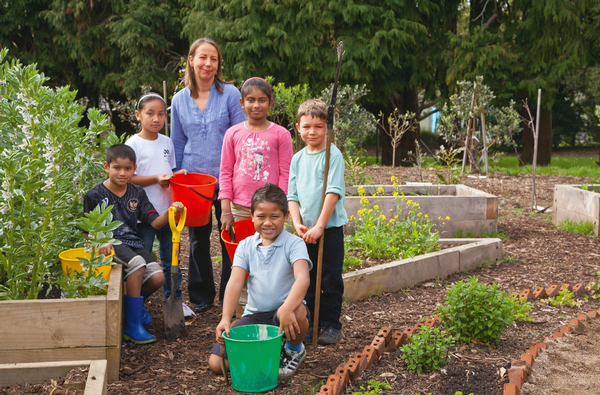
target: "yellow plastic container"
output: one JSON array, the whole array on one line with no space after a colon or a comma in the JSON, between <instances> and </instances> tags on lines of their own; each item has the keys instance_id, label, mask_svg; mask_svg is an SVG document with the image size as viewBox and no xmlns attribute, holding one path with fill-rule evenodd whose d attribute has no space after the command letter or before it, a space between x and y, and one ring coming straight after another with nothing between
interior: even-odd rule
<instances>
[{"instance_id":1,"label":"yellow plastic container","mask_svg":"<svg viewBox=\"0 0 600 395\"><path fill-rule=\"evenodd\" d=\"M89 259L91 254L90 253L86 253L84 248L76 248L63 251L59 255L63 272L67 275L76 271L78 272L82 272L83 268L81 263L78 258L82 257ZM109 281L111 270L111 265L106 265L96 269L101 273L104 280ZM114 255L114 251L110 251L112 252L105 258L109 258ZM85 271L84 274L88 274Z\"/></svg>"}]
</instances>

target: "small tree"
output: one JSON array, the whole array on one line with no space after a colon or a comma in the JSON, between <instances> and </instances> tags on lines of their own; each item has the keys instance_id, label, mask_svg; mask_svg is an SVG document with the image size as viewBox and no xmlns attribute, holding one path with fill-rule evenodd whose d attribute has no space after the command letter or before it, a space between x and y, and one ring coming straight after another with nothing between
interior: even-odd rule
<instances>
[{"instance_id":1,"label":"small tree","mask_svg":"<svg viewBox=\"0 0 600 395\"><path fill-rule=\"evenodd\" d=\"M378 114L380 118L377 123L391 139L392 153L393 151L392 162L392 168L395 167L396 148L400 145L400 142L404 134L415 127L416 121L415 113L409 112L402 114L396 109L387 118L388 129L387 127L386 129L382 111Z\"/></svg>"}]
</instances>

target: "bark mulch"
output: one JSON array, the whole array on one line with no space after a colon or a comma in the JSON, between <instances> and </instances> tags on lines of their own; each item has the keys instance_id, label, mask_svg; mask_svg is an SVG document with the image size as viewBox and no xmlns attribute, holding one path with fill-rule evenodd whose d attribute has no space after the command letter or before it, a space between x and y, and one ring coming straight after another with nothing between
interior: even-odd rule
<instances>
[{"instance_id":1,"label":"bark mulch","mask_svg":"<svg viewBox=\"0 0 600 395\"><path fill-rule=\"evenodd\" d=\"M531 177L497 174L487 179L464 178L463 183L499 197L499 232L504 235L504 260L490 266L417 285L399 292L379 295L351 304L343 304L342 318L344 339L335 346L307 346L307 358L294 377L268 393L275 394L309 394L318 391L319 384L355 353L367 346L383 325L400 331L436 314L436 307L445 302L446 290L460 279L475 275L486 284L498 283L503 290L515 292L566 283L588 283L597 280L596 269L600 270L600 242L598 238L568 233L553 227L550 214L535 214L531 209ZM393 389L381 392L387 394L452 394L456 392L492 395L502 393L503 383L508 381L504 370L528 348L551 334L571 317L582 311L599 310L600 301L590 298L579 308L556 307L536 301L531 312L532 322L519 322L507 330L496 347L476 344L457 344L453 349L448 366L437 372L417 374L408 371L399 351L385 354L381 360L364 372L360 379L348 385L346 394L351 394L372 379L389 383ZM149 331L158 337L157 343L143 346L124 343L121 358L120 381L108 385L108 394L235 394L234 389L226 386L223 377L213 375L206 364L215 338L215 328L220 319L220 309L216 307L187 322L187 334L177 341L165 341L160 295L154 295L147 306L155 320ZM537 176L538 206L552 205L553 185L581 183L590 179L565 176ZM393 174L402 181L420 181L420 176L411 168L368 167L367 172L373 184L387 184ZM29 392L21 385L0 390L0 394L50 393L52 386ZM183 232L181 258L185 278L188 252L187 233ZM424 180L438 181L433 171L424 171ZM216 230L211 254L218 257ZM219 281L219 263L215 262L215 282ZM187 301L185 282L183 299ZM57 389L54 394L65 394Z\"/></svg>"}]
</instances>

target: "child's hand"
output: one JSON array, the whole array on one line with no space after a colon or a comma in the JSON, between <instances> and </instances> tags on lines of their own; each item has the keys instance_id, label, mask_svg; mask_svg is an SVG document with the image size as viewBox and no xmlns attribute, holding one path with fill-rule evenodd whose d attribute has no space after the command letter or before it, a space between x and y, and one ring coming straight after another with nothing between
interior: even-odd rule
<instances>
[{"instance_id":1,"label":"child's hand","mask_svg":"<svg viewBox=\"0 0 600 395\"><path fill-rule=\"evenodd\" d=\"M309 229L305 225L299 224L294 224L294 227L299 237L303 238L306 233Z\"/></svg>"},{"instance_id":2,"label":"child's hand","mask_svg":"<svg viewBox=\"0 0 600 395\"><path fill-rule=\"evenodd\" d=\"M106 245L99 248L99 254L107 256L111 254L112 251L114 251L113 247L110 243L109 245Z\"/></svg>"},{"instance_id":3,"label":"child's hand","mask_svg":"<svg viewBox=\"0 0 600 395\"><path fill-rule=\"evenodd\" d=\"M181 169L173 173L173 175L180 174L182 174L187 175L188 173L189 172L185 169Z\"/></svg>"},{"instance_id":4,"label":"child's hand","mask_svg":"<svg viewBox=\"0 0 600 395\"><path fill-rule=\"evenodd\" d=\"M286 338L290 341L296 339L296 334L300 332L300 328L298 323L296 319L296 316L293 310L287 309L282 305L278 311L277 316L280 322L279 333L285 332Z\"/></svg>"},{"instance_id":5,"label":"child's hand","mask_svg":"<svg viewBox=\"0 0 600 395\"><path fill-rule=\"evenodd\" d=\"M221 215L221 219L222 228L229 232L232 225L234 225L234 219L232 213L230 212L226 213L224 211Z\"/></svg>"},{"instance_id":6,"label":"child's hand","mask_svg":"<svg viewBox=\"0 0 600 395\"><path fill-rule=\"evenodd\" d=\"M160 185L161 187L165 188L169 187L169 181L172 176L172 175L164 173L162 174L158 174L154 177L156 177L156 183Z\"/></svg>"},{"instance_id":7,"label":"child's hand","mask_svg":"<svg viewBox=\"0 0 600 395\"><path fill-rule=\"evenodd\" d=\"M176 208L178 214L183 212L184 208L184 205L180 202L173 202L171 206Z\"/></svg>"},{"instance_id":8,"label":"child's hand","mask_svg":"<svg viewBox=\"0 0 600 395\"><path fill-rule=\"evenodd\" d=\"M226 335L229 336L230 332L230 322L227 320L222 320L218 325L216 329L216 341L220 344L224 344L224 339L222 335L223 331L225 331Z\"/></svg>"},{"instance_id":9,"label":"child's hand","mask_svg":"<svg viewBox=\"0 0 600 395\"><path fill-rule=\"evenodd\" d=\"M319 239L323 233L323 228L316 226L306 232L303 237L302 237L305 242L309 244L316 244Z\"/></svg>"}]
</instances>

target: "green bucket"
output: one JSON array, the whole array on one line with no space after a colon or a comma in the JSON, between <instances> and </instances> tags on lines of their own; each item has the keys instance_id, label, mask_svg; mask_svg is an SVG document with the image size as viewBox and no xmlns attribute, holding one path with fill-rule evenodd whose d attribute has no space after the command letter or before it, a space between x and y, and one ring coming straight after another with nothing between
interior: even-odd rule
<instances>
[{"instance_id":1,"label":"green bucket","mask_svg":"<svg viewBox=\"0 0 600 395\"><path fill-rule=\"evenodd\" d=\"M223 333L230 371L232 385L235 390L242 392L264 392L275 388L278 383L278 378L281 348L283 332L279 334L279 327L270 325L245 325L231 328L229 338Z\"/></svg>"}]
</instances>

